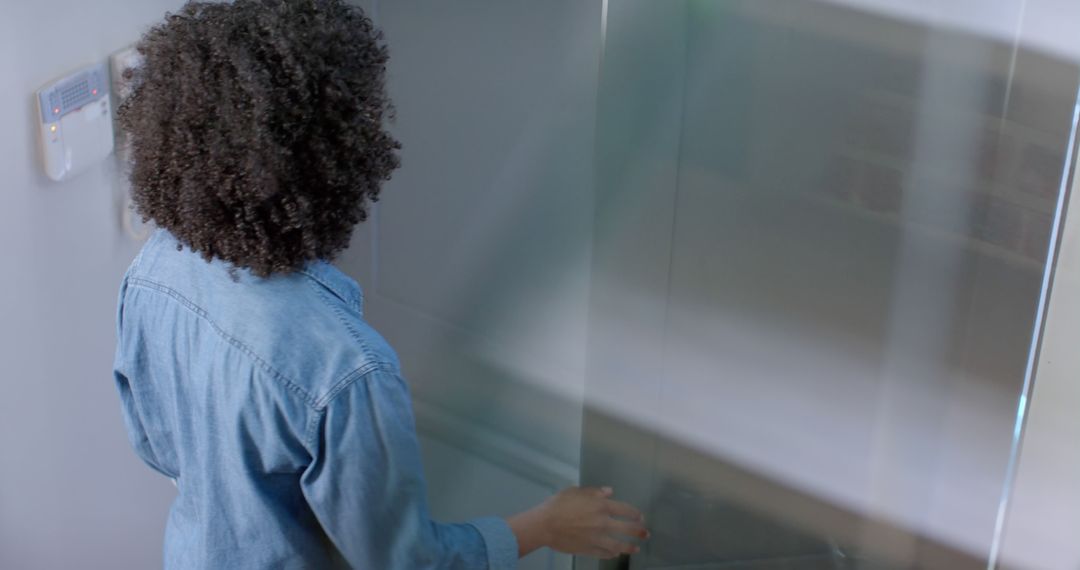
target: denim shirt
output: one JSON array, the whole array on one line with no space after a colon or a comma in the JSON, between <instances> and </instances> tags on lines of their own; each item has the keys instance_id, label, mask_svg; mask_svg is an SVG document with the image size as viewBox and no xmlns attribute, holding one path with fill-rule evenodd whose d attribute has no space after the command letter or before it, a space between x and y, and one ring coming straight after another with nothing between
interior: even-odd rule
<instances>
[{"instance_id":1,"label":"denim shirt","mask_svg":"<svg viewBox=\"0 0 1080 570\"><path fill-rule=\"evenodd\" d=\"M506 522L493 516L461 524L441 524L430 520L410 398L393 349L362 319L361 290L355 282L328 263L315 261L299 272L262 279L217 260L209 262L179 244L171 234L158 229L125 275L119 296L118 341L114 375L131 444L148 466L176 481L178 492L168 516L164 548L165 568L254 568L473 569L517 567L517 543Z\"/></svg>"}]
</instances>

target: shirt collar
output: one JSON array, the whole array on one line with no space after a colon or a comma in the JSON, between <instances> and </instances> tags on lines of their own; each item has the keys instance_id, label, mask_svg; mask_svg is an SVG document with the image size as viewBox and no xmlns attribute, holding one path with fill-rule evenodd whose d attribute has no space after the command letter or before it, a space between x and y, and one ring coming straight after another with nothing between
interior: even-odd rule
<instances>
[{"instance_id":1,"label":"shirt collar","mask_svg":"<svg viewBox=\"0 0 1080 570\"><path fill-rule=\"evenodd\" d=\"M353 279L329 262L322 260L317 260L308 263L300 272L318 282L356 310L362 313L363 295L360 285Z\"/></svg>"}]
</instances>

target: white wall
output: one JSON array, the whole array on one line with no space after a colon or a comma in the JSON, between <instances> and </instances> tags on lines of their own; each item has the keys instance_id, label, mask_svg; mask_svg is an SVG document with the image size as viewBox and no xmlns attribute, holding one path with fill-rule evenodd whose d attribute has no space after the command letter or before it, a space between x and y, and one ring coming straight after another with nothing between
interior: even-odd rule
<instances>
[{"instance_id":1,"label":"white wall","mask_svg":"<svg viewBox=\"0 0 1080 570\"><path fill-rule=\"evenodd\" d=\"M143 466L129 449L111 376L116 292L121 276L139 246L120 232L116 202L118 179L114 163L105 164L61 185L47 181L38 165L33 120L33 92L43 84L77 67L106 59L109 53L136 40L144 28L181 4L178 0L44 0L40 1L2 0L0 7L0 181L0 241L3 245L0 285L0 497L0 567L16 569L53 568L149 568L160 566L162 536L167 508L174 491L172 485Z\"/></svg>"}]
</instances>

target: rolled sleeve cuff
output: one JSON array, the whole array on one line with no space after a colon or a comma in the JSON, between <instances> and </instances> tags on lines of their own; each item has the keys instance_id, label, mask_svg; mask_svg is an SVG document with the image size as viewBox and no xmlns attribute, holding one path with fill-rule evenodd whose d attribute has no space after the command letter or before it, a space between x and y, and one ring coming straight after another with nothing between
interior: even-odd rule
<instances>
[{"instance_id":1,"label":"rolled sleeve cuff","mask_svg":"<svg viewBox=\"0 0 1080 570\"><path fill-rule=\"evenodd\" d=\"M518 547L516 538L506 521L498 517L487 517L470 521L469 524L478 530L484 541L486 549L489 570L512 570L517 568L518 556Z\"/></svg>"}]
</instances>

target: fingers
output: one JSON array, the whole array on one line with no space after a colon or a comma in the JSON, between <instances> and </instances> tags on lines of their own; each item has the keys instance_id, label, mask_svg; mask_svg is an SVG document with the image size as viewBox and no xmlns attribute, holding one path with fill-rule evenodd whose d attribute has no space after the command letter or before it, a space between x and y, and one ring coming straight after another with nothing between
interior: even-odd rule
<instances>
[{"instance_id":1,"label":"fingers","mask_svg":"<svg viewBox=\"0 0 1080 570\"><path fill-rule=\"evenodd\" d=\"M585 491L594 496L598 498L610 498L613 494L613 489L608 486L604 486L600 487L589 487L582 489Z\"/></svg>"},{"instance_id":2,"label":"fingers","mask_svg":"<svg viewBox=\"0 0 1080 570\"><path fill-rule=\"evenodd\" d=\"M634 507L628 504L613 500L609 500L607 503L608 513L612 515L637 521L643 521L644 517L640 511Z\"/></svg>"},{"instance_id":3,"label":"fingers","mask_svg":"<svg viewBox=\"0 0 1080 570\"><path fill-rule=\"evenodd\" d=\"M608 526L608 531L613 534L629 537L641 540L649 539L649 533L645 526L640 521L629 521L614 519L609 519Z\"/></svg>"}]
</instances>

